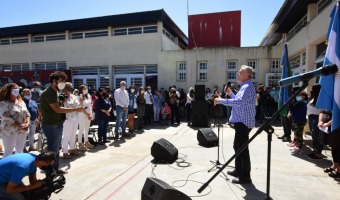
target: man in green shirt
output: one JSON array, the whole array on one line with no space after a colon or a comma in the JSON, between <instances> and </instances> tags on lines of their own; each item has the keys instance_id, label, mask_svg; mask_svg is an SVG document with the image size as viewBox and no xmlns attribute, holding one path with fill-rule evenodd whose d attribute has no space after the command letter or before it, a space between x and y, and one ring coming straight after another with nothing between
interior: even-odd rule
<instances>
[{"instance_id":1,"label":"man in green shirt","mask_svg":"<svg viewBox=\"0 0 340 200\"><path fill-rule=\"evenodd\" d=\"M63 130L64 114L72 112L84 112L84 107L72 108L65 108L59 106L59 94L61 90L65 88L65 81L67 80L67 76L64 72L60 71L55 71L49 76L50 82L50 86L43 91L40 98L40 105L42 116L42 130L43 130L47 140L47 150L55 152L56 156L56 161L54 164L54 169L59 176L68 172L59 169L59 151L61 146L61 142Z\"/></svg>"}]
</instances>

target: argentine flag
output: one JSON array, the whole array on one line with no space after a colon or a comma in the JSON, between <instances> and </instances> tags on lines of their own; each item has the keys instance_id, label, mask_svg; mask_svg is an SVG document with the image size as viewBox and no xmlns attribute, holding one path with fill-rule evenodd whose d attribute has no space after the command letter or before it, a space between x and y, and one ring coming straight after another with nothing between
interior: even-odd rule
<instances>
[{"instance_id":1,"label":"argentine flag","mask_svg":"<svg viewBox=\"0 0 340 200\"><path fill-rule=\"evenodd\" d=\"M339 1L333 9L331 15L331 21L327 37L328 42L328 46L326 52L325 59L323 64L324 66L330 64L336 64L338 68L338 72L335 75L321 76L320 81L321 86L321 90L319 96L316 106L317 107L322 109L326 109L332 111L332 132L335 130L340 128L340 30Z\"/></svg>"}]
</instances>

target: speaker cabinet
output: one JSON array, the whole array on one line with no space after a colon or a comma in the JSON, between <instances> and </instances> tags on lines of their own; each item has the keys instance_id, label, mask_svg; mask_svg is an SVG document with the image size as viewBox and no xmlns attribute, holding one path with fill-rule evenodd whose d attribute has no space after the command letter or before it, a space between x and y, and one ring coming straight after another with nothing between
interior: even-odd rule
<instances>
[{"instance_id":1,"label":"speaker cabinet","mask_svg":"<svg viewBox=\"0 0 340 200\"><path fill-rule=\"evenodd\" d=\"M192 127L208 127L209 125L209 106L207 101L206 100L202 100L196 101L192 101L192 106L191 117Z\"/></svg>"},{"instance_id":2,"label":"speaker cabinet","mask_svg":"<svg viewBox=\"0 0 340 200\"><path fill-rule=\"evenodd\" d=\"M143 187L141 196L141 200L190 200L192 199L183 193L177 190L165 182L155 178L152 178L148 177Z\"/></svg>"},{"instance_id":3,"label":"speaker cabinet","mask_svg":"<svg viewBox=\"0 0 340 200\"><path fill-rule=\"evenodd\" d=\"M195 85L195 100L205 100L205 85Z\"/></svg>"},{"instance_id":4,"label":"speaker cabinet","mask_svg":"<svg viewBox=\"0 0 340 200\"><path fill-rule=\"evenodd\" d=\"M214 147L218 145L218 138L214 132L211 128L201 128L203 129L199 129L197 133L197 139L200 145L206 147Z\"/></svg>"},{"instance_id":5,"label":"speaker cabinet","mask_svg":"<svg viewBox=\"0 0 340 200\"><path fill-rule=\"evenodd\" d=\"M159 162L172 163L176 161L178 157L178 152L177 148L164 138L162 138L154 142L151 148L151 154L154 158L156 162Z\"/></svg>"}]
</instances>

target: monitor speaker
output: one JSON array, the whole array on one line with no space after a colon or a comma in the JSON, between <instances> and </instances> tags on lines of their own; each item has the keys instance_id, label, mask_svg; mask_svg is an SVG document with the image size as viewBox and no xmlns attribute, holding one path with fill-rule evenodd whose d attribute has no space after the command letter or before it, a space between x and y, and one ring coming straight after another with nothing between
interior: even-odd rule
<instances>
[{"instance_id":1,"label":"monitor speaker","mask_svg":"<svg viewBox=\"0 0 340 200\"><path fill-rule=\"evenodd\" d=\"M206 147L213 147L218 146L218 138L217 136L211 128L201 128L203 129L199 129L197 133L197 139L200 145Z\"/></svg>"},{"instance_id":2,"label":"monitor speaker","mask_svg":"<svg viewBox=\"0 0 340 200\"><path fill-rule=\"evenodd\" d=\"M141 196L141 200L190 200L192 199L183 193L177 190L168 184L161 180L154 178L152 178L148 177L143 187Z\"/></svg>"},{"instance_id":3,"label":"monitor speaker","mask_svg":"<svg viewBox=\"0 0 340 200\"><path fill-rule=\"evenodd\" d=\"M205 100L205 85L195 85L195 100Z\"/></svg>"},{"instance_id":4,"label":"monitor speaker","mask_svg":"<svg viewBox=\"0 0 340 200\"><path fill-rule=\"evenodd\" d=\"M153 159L157 162L172 163L176 161L178 157L178 152L177 148L164 138L162 138L154 142L151 148L151 155L155 158Z\"/></svg>"}]
</instances>

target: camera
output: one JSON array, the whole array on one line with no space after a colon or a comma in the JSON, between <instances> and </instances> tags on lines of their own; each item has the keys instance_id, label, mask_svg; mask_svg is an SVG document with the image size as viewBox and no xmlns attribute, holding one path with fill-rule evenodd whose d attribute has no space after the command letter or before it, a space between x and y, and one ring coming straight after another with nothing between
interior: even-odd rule
<instances>
[{"instance_id":1,"label":"camera","mask_svg":"<svg viewBox=\"0 0 340 200\"><path fill-rule=\"evenodd\" d=\"M68 96L64 93L60 93L59 96L59 101L61 102L65 101L63 100L68 98Z\"/></svg>"},{"instance_id":2,"label":"camera","mask_svg":"<svg viewBox=\"0 0 340 200\"><path fill-rule=\"evenodd\" d=\"M49 199L52 193L58 193L63 189L66 182L65 176L61 175L57 175L52 166L50 166L46 169L44 169L46 175L45 179L43 179L46 183L42 186L33 190L31 190L27 191L24 195L28 200L45 200Z\"/></svg>"}]
</instances>

